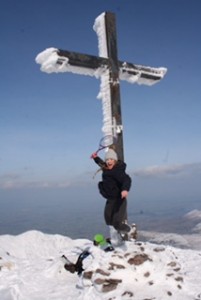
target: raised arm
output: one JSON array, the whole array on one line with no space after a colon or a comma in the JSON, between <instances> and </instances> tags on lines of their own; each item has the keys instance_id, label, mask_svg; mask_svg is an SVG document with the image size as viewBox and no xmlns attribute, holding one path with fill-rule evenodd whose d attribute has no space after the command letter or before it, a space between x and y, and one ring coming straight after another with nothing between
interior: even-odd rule
<instances>
[{"instance_id":1,"label":"raised arm","mask_svg":"<svg viewBox=\"0 0 201 300\"><path fill-rule=\"evenodd\" d=\"M96 152L92 154L91 157L92 159L93 157L94 162L100 167L102 168L106 166L106 164L98 155L97 157L97 153Z\"/></svg>"}]
</instances>

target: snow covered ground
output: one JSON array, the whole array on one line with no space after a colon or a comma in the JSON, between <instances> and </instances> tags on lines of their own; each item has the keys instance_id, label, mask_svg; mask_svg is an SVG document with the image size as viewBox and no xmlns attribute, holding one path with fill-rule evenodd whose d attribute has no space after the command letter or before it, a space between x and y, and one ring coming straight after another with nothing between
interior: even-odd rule
<instances>
[{"instance_id":1,"label":"snow covered ground","mask_svg":"<svg viewBox=\"0 0 201 300\"><path fill-rule=\"evenodd\" d=\"M78 277L76 273L72 274L64 269L64 263L60 257L64 254L74 262L83 249L87 246L93 246L91 241L84 239L79 239L73 240L68 237L57 235L50 235L37 231L29 231L17 236L5 235L0 236L0 300L45 300L49 299L64 300L76 299L81 300L93 300L105 299L109 300L132 299L141 300L150 299L164 300L168 299L181 300L197 300L201 299L201 250L182 249L169 246L159 245L155 243L137 241L136 243L127 242L124 246L116 248L114 252L106 253L96 247L96 248L82 276ZM176 243L179 245L179 238Z\"/></svg>"}]
</instances>

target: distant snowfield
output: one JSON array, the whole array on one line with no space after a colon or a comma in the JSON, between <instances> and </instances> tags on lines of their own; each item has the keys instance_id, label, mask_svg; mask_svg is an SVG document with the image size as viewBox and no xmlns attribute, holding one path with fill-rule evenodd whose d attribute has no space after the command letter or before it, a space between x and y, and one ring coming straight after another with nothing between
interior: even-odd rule
<instances>
[{"instance_id":1,"label":"distant snowfield","mask_svg":"<svg viewBox=\"0 0 201 300\"><path fill-rule=\"evenodd\" d=\"M93 246L91 241L83 239L79 239L73 240L68 237L57 235L50 235L37 231L29 231L17 236L5 235L0 236L0 300L45 300L49 299L62 300L78 299L89 300L109 299L116 300L134 299L138 300L153 299L164 300L168 299L181 300L197 300L201 299L201 250L181 249L170 246L159 245L152 243L139 241L135 243L127 242L124 246L116 248L114 252L106 253L98 248ZM90 258L82 277L70 273L64 269L64 263L60 257L64 254L74 262L77 257L86 246L91 246L93 250L93 257ZM171 236L171 239L175 239L178 246L180 242L179 237ZM157 242L162 242L162 235ZM195 243L192 241L188 240L188 243ZM167 240L163 234L164 241Z\"/></svg>"},{"instance_id":2,"label":"distant snowfield","mask_svg":"<svg viewBox=\"0 0 201 300\"><path fill-rule=\"evenodd\" d=\"M187 249L197 250L201 250L201 236L200 232L198 233L190 234L186 234L182 235L174 233L165 233L155 232L141 231L140 234L143 239L147 240L150 242L158 244L166 245L170 245L176 247ZM195 229L192 230L195 231Z\"/></svg>"}]
</instances>

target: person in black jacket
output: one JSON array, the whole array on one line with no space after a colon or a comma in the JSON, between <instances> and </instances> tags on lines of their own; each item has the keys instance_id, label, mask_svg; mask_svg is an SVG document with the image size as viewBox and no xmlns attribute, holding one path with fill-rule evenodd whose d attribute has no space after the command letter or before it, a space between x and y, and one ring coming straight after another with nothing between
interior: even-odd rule
<instances>
[{"instance_id":1,"label":"person in black jacket","mask_svg":"<svg viewBox=\"0 0 201 300\"><path fill-rule=\"evenodd\" d=\"M106 202L104 212L104 216L106 224L113 227L118 232L123 235L130 235L133 231L133 227L127 224L127 198L129 191L131 187L131 180L130 176L126 172L126 164L122 161L118 160L117 153L113 149L109 149L105 155L105 162L99 157L94 152L91 157L94 159L95 163L101 167L102 171L102 181L98 183L99 191L102 196L106 199Z\"/></svg>"}]
</instances>

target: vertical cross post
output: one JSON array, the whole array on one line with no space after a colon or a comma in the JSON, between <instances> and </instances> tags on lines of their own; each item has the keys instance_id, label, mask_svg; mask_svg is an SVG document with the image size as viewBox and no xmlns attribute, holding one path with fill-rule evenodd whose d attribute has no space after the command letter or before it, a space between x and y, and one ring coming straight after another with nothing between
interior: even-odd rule
<instances>
[{"instance_id":1,"label":"vertical cross post","mask_svg":"<svg viewBox=\"0 0 201 300\"><path fill-rule=\"evenodd\" d=\"M106 42L108 55L109 65L109 79L111 98L111 104L112 122L114 127L115 125L114 132L115 136L117 140L116 139L115 149L117 153L120 160L124 160L123 137L122 123L121 106L120 94L119 73L119 66L117 48L117 41L116 26L115 15L111 13L107 12L105 15L106 38L107 40ZM119 130L116 129L119 128Z\"/></svg>"}]
</instances>

